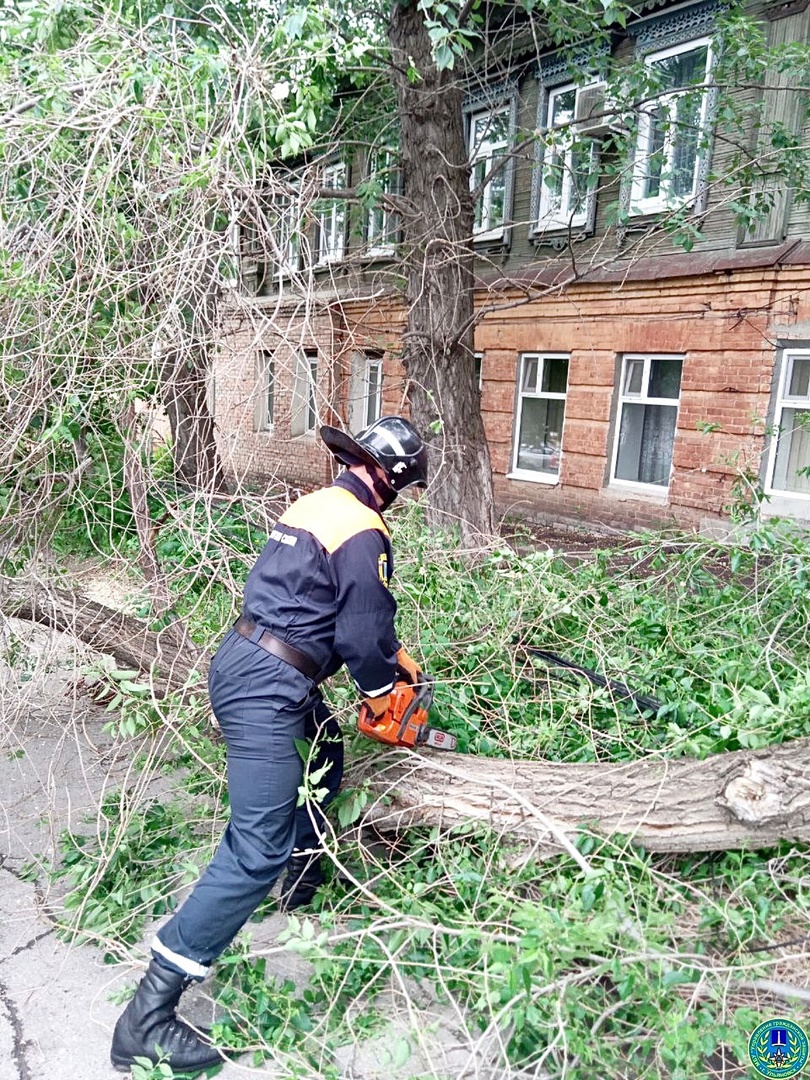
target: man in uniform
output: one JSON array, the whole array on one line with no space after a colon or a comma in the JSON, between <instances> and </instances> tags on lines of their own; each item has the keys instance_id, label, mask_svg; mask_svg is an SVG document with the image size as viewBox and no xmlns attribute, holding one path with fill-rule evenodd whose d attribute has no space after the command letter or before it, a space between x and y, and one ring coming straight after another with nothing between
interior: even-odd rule
<instances>
[{"instance_id":1,"label":"man in uniform","mask_svg":"<svg viewBox=\"0 0 810 1080\"><path fill-rule=\"evenodd\" d=\"M333 456L347 467L332 485L298 499L279 519L246 582L242 614L225 638L212 661L209 678L210 700L227 745L228 790L232 816L216 853L188 898L153 940L151 964L115 1028L110 1059L118 1071L128 1071L136 1055L156 1062L158 1045L175 1071L199 1071L221 1062L221 1055L176 1016L175 1009L185 987L204 978L213 960L226 948L287 867L281 902L286 911L309 902L323 880L319 860L324 807L337 793L343 774L343 747L339 729L317 687L345 663L361 695L376 716L385 712L398 673L417 682L420 670L395 637L396 602L387 588L394 567L389 532L381 514L403 489L427 484L427 453L421 438L406 418L387 415L354 437L332 427L321 427L321 437ZM321 805L296 806L305 768L295 740L310 740L309 771L328 765L323 781L329 792Z\"/></svg>"}]
</instances>

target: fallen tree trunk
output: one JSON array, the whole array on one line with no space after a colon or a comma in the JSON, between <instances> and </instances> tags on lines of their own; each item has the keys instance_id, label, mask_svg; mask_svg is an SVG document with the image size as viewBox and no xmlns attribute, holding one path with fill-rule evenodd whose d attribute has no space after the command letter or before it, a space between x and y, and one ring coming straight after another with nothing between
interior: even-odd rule
<instances>
[{"instance_id":1,"label":"fallen tree trunk","mask_svg":"<svg viewBox=\"0 0 810 1080\"><path fill-rule=\"evenodd\" d=\"M648 758L630 763L572 764L543 761L508 761L444 753L395 751L376 762L381 766L365 776L376 799L366 812L366 820L379 828L399 828L409 825L450 826L474 820L527 843L545 854L570 849L573 837L584 829L601 835L623 834L633 843L653 852L683 852L769 847L783 840L810 841L810 738L754 751L738 751L715 755L703 760Z\"/></svg>"},{"instance_id":2,"label":"fallen tree trunk","mask_svg":"<svg viewBox=\"0 0 810 1080\"><path fill-rule=\"evenodd\" d=\"M568 764L543 761L510 761L428 751L389 751L360 764L348 782L367 781L374 798L363 820L385 830L413 825L448 827L470 821L480 822L545 854L572 848L572 839L582 830L625 836L633 843L653 852L684 852L769 847L783 840L810 842L810 738L753 751L736 751L703 759L650 757L631 763ZM0 579L0 605L6 616L27 619L72 634L84 642L149 675L158 693L177 689L204 678L209 661L178 621L157 634L141 621L64 590Z\"/></svg>"},{"instance_id":3,"label":"fallen tree trunk","mask_svg":"<svg viewBox=\"0 0 810 1080\"><path fill-rule=\"evenodd\" d=\"M149 677L156 695L161 696L204 678L207 671L208 659L200 648L191 640L183 623L178 619L156 633L143 621L110 608L73 592L32 582L18 582L4 577L0 582L0 606L4 615L34 622L71 634L93 648L113 656L123 667L136 669Z\"/></svg>"}]
</instances>

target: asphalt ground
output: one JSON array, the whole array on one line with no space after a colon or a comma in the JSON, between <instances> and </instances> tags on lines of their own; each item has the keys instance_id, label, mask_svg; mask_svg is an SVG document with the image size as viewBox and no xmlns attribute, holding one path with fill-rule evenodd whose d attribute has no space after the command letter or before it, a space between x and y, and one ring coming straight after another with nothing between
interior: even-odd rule
<instances>
[{"instance_id":1,"label":"asphalt ground","mask_svg":"<svg viewBox=\"0 0 810 1080\"><path fill-rule=\"evenodd\" d=\"M75 639L11 620L1 632L8 650L9 628L26 646L0 656L0 1080L110 1080L119 1076L108 1061L112 1030L123 1006L111 999L140 977L148 961L149 928L125 963L105 964L103 947L66 939L58 927L65 885L54 880L50 870L59 857L59 836L66 829L80 832L92 829L103 795L124 786L137 787L141 795L150 795L134 765L132 748L115 742L102 729L109 716L83 691L78 672L93 657ZM424 998L416 987L414 993L388 1002L389 1024L376 1035L337 1048L330 1057L342 1080L507 1080L512 1074L458 1013ZM252 948L267 955L268 973L300 983L304 977L302 957L278 947L277 934L288 925L285 916L273 915L248 927ZM290 1077L290 1061L270 1060L255 1068L249 1054L225 1063L216 1075L222 1080L252 1077ZM198 1026L210 1024L217 1012L206 982L184 993L180 1012ZM412 1049L406 1060L393 1062L391 1048L405 1040ZM158 773L149 784L170 785L172 780ZM294 1074L317 1080L308 1070Z\"/></svg>"}]
</instances>

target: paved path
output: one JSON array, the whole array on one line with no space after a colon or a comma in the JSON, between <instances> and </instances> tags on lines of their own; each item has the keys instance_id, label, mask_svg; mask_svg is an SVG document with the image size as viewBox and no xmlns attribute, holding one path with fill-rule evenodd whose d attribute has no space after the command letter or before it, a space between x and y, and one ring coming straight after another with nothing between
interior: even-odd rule
<instances>
[{"instance_id":1,"label":"paved path","mask_svg":"<svg viewBox=\"0 0 810 1080\"><path fill-rule=\"evenodd\" d=\"M0 646L0 1080L111 1080L119 1076L108 1063L111 1032L122 1007L109 997L137 980L145 963L143 947L133 950L132 964L106 965L99 947L62 940L51 915L58 909L60 883L52 883L48 871L63 830L87 831L92 825L105 792L146 782L133 768L133 745L115 745L102 729L109 717L77 684L77 670L92 657L74 639L11 620L12 668L5 665ZM509 1080L509 1069L495 1066L456 1011L438 1008L424 988L416 987L405 998L393 997L388 1003L389 1024L373 1037L335 1049L330 1060L342 1080ZM277 948L277 936L287 920L278 914L248 926L256 949L274 948L267 958L267 972L301 982L306 965L300 957ZM253 1068L250 1055L223 1064L218 1080L291 1077L282 1060ZM182 1012L198 1025L210 1023L215 1009L204 984L183 994ZM320 1080L320 1072L299 1060L294 1075L301 1080ZM144 794L157 794L171 786L172 779L157 774ZM394 1064L391 1050L406 1042L412 1051Z\"/></svg>"},{"instance_id":2,"label":"paved path","mask_svg":"<svg viewBox=\"0 0 810 1080\"><path fill-rule=\"evenodd\" d=\"M131 767L130 755L116 751L101 728L109 717L84 694L77 694L72 649L61 637L36 630L33 634L34 656L22 659L33 668L21 682L19 660L13 673L0 662L0 1080L108 1080L118 1076L109 1063L110 1034L122 1007L110 1001L110 995L139 978L139 957L131 964L106 965L101 950L88 944L73 944L59 937L50 913L57 899L46 868L56 852L60 832L94 819L102 792L125 782ZM183 998L189 1014L196 1022L210 1021L211 1005L204 991L190 990ZM231 1061L217 1074L223 1080L273 1074L271 1066L259 1070Z\"/></svg>"}]
</instances>

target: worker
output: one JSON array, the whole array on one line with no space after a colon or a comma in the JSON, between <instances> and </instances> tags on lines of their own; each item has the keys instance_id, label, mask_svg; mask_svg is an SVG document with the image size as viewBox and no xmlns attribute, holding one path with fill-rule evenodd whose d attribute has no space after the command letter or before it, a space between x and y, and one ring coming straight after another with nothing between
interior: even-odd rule
<instances>
[{"instance_id":1,"label":"worker","mask_svg":"<svg viewBox=\"0 0 810 1080\"><path fill-rule=\"evenodd\" d=\"M246 581L242 614L223 640L209 667L210 702L226 742L230 819L218 849L187 899L154 938L150 966L115 1028L110 1059L118 1071L128 1071L136 1056L158 1061L157 1046L175 1071L200 1071L223 1061L219 1053L174 1012L184 988L201 979L288 868L281 890L281 906L288 911L309 902L324 879L320 863L323 809L336 794L342 780L343 748L339 727L325 704L318 685L345 665L373 715L383 715L397 677L418 681L421 670L398 641L394 627L396 603L388 588L393 566L390 538L382 513L405 488L427 485L427 455L424 443L408 419L386 415L354 437L333 427L323 426L319 434L332 455L346 467L333 484L298 499L281 515ZM306 768L299 751L300 739L310 743L306 771L327 768L318 784L328 790L320 805L310 800L296 807Z\"/></svg>"}]
</instances>

